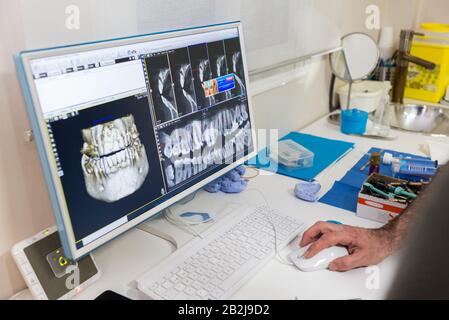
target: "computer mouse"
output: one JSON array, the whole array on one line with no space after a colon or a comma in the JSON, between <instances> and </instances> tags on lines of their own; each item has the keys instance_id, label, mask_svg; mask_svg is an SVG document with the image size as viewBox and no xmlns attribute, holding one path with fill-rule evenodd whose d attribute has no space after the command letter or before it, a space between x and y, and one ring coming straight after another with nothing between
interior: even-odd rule
<instances>
[{"instance_id":1,"label":"computer mouse","mask_svg":"<svg viewBox=\"0 0 449 320\"><path fill-rule=\"evenodd\" d=\"M299 248L293 251L289 256L290 261L299 269L304 272L311 272L323 270L328 269L331 262L337 259L348 255L349 254L346 248L338 246L328 248L323 250L313 257L309 259L305 259L303 256L307 251L310 245L303 248Z\"/></svg>"}]
</instances>

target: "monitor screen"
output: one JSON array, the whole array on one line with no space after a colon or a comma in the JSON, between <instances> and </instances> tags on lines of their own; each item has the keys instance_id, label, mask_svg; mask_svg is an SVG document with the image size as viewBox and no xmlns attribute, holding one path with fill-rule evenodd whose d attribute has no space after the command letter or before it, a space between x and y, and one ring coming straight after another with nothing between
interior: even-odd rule
<instances>
[{"instance_id":1,"label":"monitor screen","mask_svg":"<svg viewBox=\"0 0 449 320\"><path fill-rule=\"evenodd\" d=\"M254 152L251 110L249 106L247 77L240 25L226 26L130 38L129 43L122 39L55 50L45 50L36 56L31 53L25 62L34 102L33 107L41 124L42 141L47 152L49 165L68 242L69 256L76 258L108 240L135 225L129 222L140 222L202 186Z\"/></svg>"}]
</instances>

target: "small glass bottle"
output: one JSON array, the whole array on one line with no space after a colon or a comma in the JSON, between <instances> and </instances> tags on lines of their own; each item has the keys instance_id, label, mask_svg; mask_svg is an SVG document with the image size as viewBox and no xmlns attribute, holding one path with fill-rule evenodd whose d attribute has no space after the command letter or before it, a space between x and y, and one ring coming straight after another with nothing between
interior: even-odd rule
<instances>
[{"instance_id":1,"label":"small glass bottle","mask_svg":"<svg viewBox=\"0 0 449 320\"><path fill-rule=\"evenodd\" d=\"M370 166L369 173L370 175L374 173L378 174L380 173L381 155L379 152L373 152L370 159Z\"/></svg>"},{"instance_id":2,"label":"small glass bottle","mask_svg":"<svg viewBox=\"0 0 449 320\"><path fill-rule=\"evenodd\" d=\"M374 122L373 129L374 133L380 136L384 137L388 137L390 133L391 127L391 120L393 107L390 103L390 98L388 93L389 85L385 83L384 93L379 106L376 111L374 115Z\"/></svg>"}]
</instances>

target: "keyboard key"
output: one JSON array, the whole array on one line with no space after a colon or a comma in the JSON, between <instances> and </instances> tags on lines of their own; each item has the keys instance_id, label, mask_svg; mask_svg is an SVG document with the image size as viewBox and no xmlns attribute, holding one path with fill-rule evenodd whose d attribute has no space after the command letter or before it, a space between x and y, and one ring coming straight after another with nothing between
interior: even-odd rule
<instances>
[{"instance_id":1,"label":"keyboard key","mask_svg":"<svg viewBox=\"0 0 449 320\"><path fill-rule=\"evenodd\" d=\"M182 281L182 282L185 286L189 286L192 285L193 281L192 279L188 278L184 278Z\"/></svg>"},{"instance_id":2,"label":"keyboard key","mask_svg":"<svg viewBox=\"0 0 449 320\"><path fill-rule=\"evenodd\" d=\"M193 274L189 274L188 277L193 280L195 281L199 279L198 278L201 276L197 273L191 273Z\"/></svg>"},{"instance_id":3,"label":"keyboard key","mask_svg":"<svg viewBox=\"0 0 449 320\"><path fill-rule=\"evenodd\" d=\"M208 294L209 293L205 290L201 289L196 292L196 293L201 299L205 298Z\"/></svg>"},{"instance_id":4,"label":"keyboard key","mask_svg":"<svg viewBox=\"0 0 449 320\"><path fill-rule=\"evenodd\" d=\"M175 298L179 293L178 291L173 288L172 288L168 290L163 293L162 296L165 299L170 300Z\"/></svg>"},{"instance_id":5,"label":"keyboard key","mask_svg":"<svg viewBox=\"0 0 449 320\"><path fill-rule=\"evenodd\" d=\"M266 254L264 252L260 251L258 251L257 255L256 253L256 258L260 259L258 260L263 260L266 256Z\"/></svg>"},{"instance_id":6,"label":"keyboard key","mask_svg":"<svg viewBox=\"0 0 449 320\"><path fill-rule=\"evenodd\" d=\"M184 292L189 296L191 296L195 294L195 290L193 288L189 287L185 289Z\"/></svg>"},{"instance_id":7,"label":"keyboard key","mask_svg":"<svg viewBox=\"0 0 449 320\"><path fill-rule=\"evenodd\" d=\"M195 267L194 267L190 265L189 265L187 266L186 266L184 270L189 273L191 273L195 271Z\"/></svg>"},{"instance_id":8,"label":"keyboard key","mask_svg":"<svg viewBox=\"0 0 449 320\"><path fill-rule=\"evenodd\" d=\"M196 290L198 290L202 288L203 286L203 284L201 283L202 282L196 281L190 286Z\"/></svg>"},{"instance_id":9,"label":"keyboard key","mask_svg":"<svg viewBox=\"0 0 449 320\"><path fill-rule=\"evenodd\" d=\"M184 278L188 276L190 274L188 273L184 270L180 270L177 274L177 277L182 278ZM174 282L176 281L171 280Z\"/></svg>"},{"instance_id":10,"label":"keyboard key","mask_svg":"<svg viewBox=\"0 0 449 320\"><path fill-rule=\"evenodd\" d=\"M153 291L158 295L162 297L165 291L165 289L161 287L159 287L155 290Z\"/></svg>"},{"instance_id":11,"label":"keyboard key","mask_svg":"<svg viewBox=\"0 0 449 320\"><path fill-rule=\"evenodd\" d=\"M215 288L215 286L211 284L209 284L205 286L204 289L205 290L209 292L212 292Z\"/></svg>"},{"instance_id":12,"label":"keyboard key","mask_svg":"<svg viewBox=\"0 0 449 320\"><path fill-rule=\"evenodd\" d=\"M216 288L210 293L211 295L214 299L219 299L222 295L223 297L224 291L218 288Z\"/></svg>"},{"instance_id":13,"label":"keyboard key","mask_svg":"<svg viewBox=\"0 0 449 320\"><path fill-rule=\"evenodd\" d=\"M151 291L155 291L159 286L160 285L156 282L155 282L151 284L150 284L149 288Z\"/></svg>"},{"instance_id":14,"label":"keyboard key","mask_svg":"<svg viewBox=\"0 0 449 320\"><path fill-rule=\"evenodd\" d=\"M182 284L177 284L175 287L176 290L179 291L184 291L186 287L187 286L185 286Z\"/></svg>"},{"instance_id":15,"label":"keyboard key","mask_svg":"<svg viewBox=\"0 0 449 320\"><path fill-rule=\"evenodd\" d=\"M232 274L234 270L228 266L226 266L223 271L224 273L228 275Z\"/></svg>"},{"instance_id":16,"label":"keyboard key","mask_svg":"<svg viewBox=\"0 0 449 320\"><path fill-rule=\"evenodd\" d=\"M228 278L228 275L223 273L219 273L217 276L219 279L224 281L225 280Z\"/></svg>"},{"instance_id":17,"label":"keyboard key","mask_svg":"<svg viewBox=\"0 0 449 320\"><path fill-rule=\"evenodd\" d=\"M226 291L228 290L237 283L239 279L241 279L242 275L246 275L256 265L257 265L257 260L253 259L249 261L245 264L246 265L241 266L238 273L234 273L221 284L220 287L222 290Z\"/></svg>"},{"instance_id":18,"label":"keyboard key","mask_svg":"<svg viewBox=\"0 0 449 320\"><path fill-rule=\"evenodd\" d=\"M213 266L210 262L206 262L203 266L206 270L208 270L212 268Z\"/></svg>"},{"instance_id":19,"label":"keyboard key","mask_svg":"<svg viewBox=\"0 0 449 320\"><path fill-rule=\"evenodd\" d=\"M223 281L218 278L214 279L212 279L210 283L214 286L217 287L221 284L221 283Z\"/></svg>"}]
</instances>

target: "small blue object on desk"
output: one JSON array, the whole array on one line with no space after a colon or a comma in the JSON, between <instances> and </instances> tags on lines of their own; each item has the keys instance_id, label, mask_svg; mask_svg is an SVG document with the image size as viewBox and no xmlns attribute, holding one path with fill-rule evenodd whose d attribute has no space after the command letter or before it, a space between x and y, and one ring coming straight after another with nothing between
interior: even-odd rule
<instances>
[{"instance_id":1,"label":"small blue object on desk","mask_svg":"<svg viewBox=\"0 0 449 320\"><path fill-rule=\"evenodd\" d=\"M303 146L315 154L314 164L313 167L309 168L294 169L285 167L276 163L270 159L268 148L263 150L254 158L248 161L247 164L254 167L287 176L306 181L314 181L315 177L331 165L337 162L354 148L354 143L352 143L336 140L332 140L297 132L292 132L280 140L292 140Z\"/></svg>"},{"instance_id":2,"label":"small blue object on desk","mask_svg":"<svg viewBox=\"0 0 449 320\"><path fill-rule=\"evenodd\" d=\"M331 190L322 197L319 202L326 204L356 213L357 209L358 196L363 184L369 176L369 166L363 171L359 171L369 160L372 153L381 151L380 149L372 148L368 153L368 154L361 158L357 164L339 181L335 182L335 183ZM430 159L424 157L388 150L384 150L384 152L392 153L394 157L402 158L411 157L417 159ZM393 177L393 173L391 165L387 165L381 164L380 169L380 174L386 176Z\"/></svg>"},{"instance_id":3,"label":"small blue object on desk","mask_svg":"<svg viewBox=\"0 0 449 320\"><path fill-rule=\"evenodd\" d=\"M317 202L319 197L318 194L321 189L321 185L317 182L303 182L296 184L294 191L296 197L302 200L309 202Z\"/></svg>"},{"instance_id":4,"label":"small blue object on desk","mask_svg":"<svg viewBox=\"0 0 449 320\"><path fill-rule=\"evenodd\" d=\"M341 113L341 129L342 133L347 134L354 134L361 135L365 134L368 120L368 113L364 111L357 109L351 109L349 110L343 110Z\"/></svg>"},{"instance_id":5,"label":"small blue object on desk","mask_svg":"<svg viewBox=\"0 0 449 320\"><path fill-rule=\"evenodd\" d=\"M180 217L190 221L193 222L199 222L197 223L203 222L205 223L210 221L214 218L208 213L192 212L185 212L180 215Z\"/></svg>"}]
</instances>

